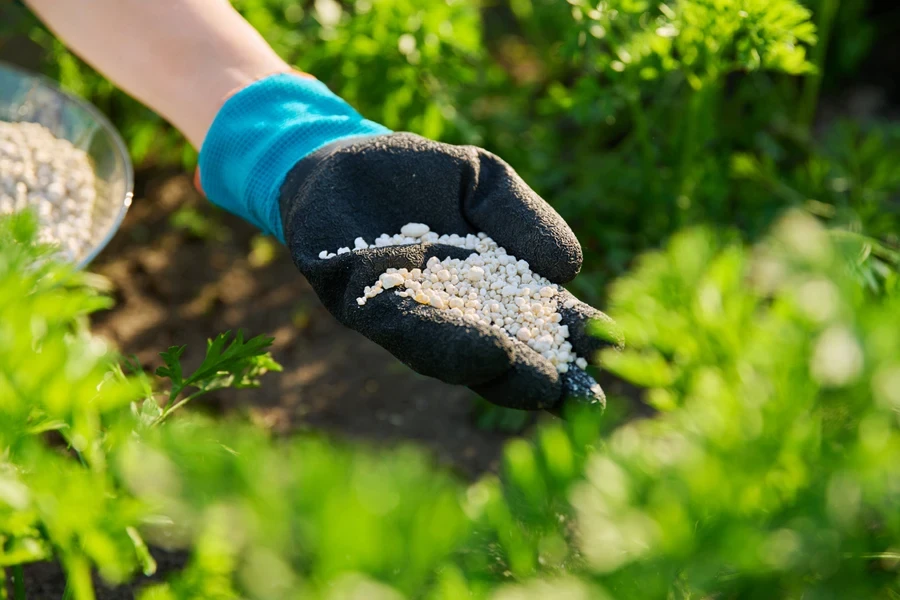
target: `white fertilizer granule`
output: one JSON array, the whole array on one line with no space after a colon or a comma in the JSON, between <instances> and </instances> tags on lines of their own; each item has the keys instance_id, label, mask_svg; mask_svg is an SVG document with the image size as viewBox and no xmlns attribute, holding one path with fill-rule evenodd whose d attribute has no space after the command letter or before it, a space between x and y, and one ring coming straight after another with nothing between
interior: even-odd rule
<instances>
[{"instance_id":1,"label":"white fertilizer granule","mask_svg":"<svg viewBox=\"0 0 900 600\"><path fill-rule=\"evenodd\" d=\"M421 304L449 312L457 317L481 323L505 332L542 355L561 373L566 373L573 362L582 369L587 366L586 360L575 355L570 344L568 327L562 323L558 298L560 287L531 271L527 262L512 256L484 233L464 236L435 234L423 223L408 223L395 235L383 234L375 239L374 247L422 243L436 243L474 250L465 260L430 257L424 269L387 269L372 286L367 286L356 302L362 307L370 299L388 289L395 289L398 296L410 298ZM363 238L356 238L353 249L358 250L371 247ZM323 250L318 258L329 259L337 255ZM337 249L337 254L351 252L349 247ZM570 309L575 301L570 299L563 304Z\"/></svg>"},{"instance_id":2,"label":"white fertilizer granule","mask_svg":"<svg viewBox=\"0 0 900 600\"><path fill-rule=\"evenodd\" d=\"M33 123L13 123L0 121L0 215L8 214L32 207L39 221L39 241L58 245L63 259L76 262L86 254L91 245L92 218L96 195L96 185L94 172L88 155L66 140L57 138L46 127Z\"/></svg>"}]
</instances>

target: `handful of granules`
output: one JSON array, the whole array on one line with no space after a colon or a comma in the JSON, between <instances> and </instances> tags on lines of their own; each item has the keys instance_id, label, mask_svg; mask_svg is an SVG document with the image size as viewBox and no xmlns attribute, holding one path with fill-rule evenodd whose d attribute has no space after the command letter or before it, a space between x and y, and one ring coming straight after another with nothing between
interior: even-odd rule
<instances>
[{"instance_id":1,"label":"handful of granules","mask_svg":"<svg viewBox=\"0 0 900 600\"><path fill-rule=\"evenodd\" d=\"M391 289L398 295L449 313L461 319L478 322L504 332L542 355L561 373L566 373L571 362L583 369L588 365L584 358L576 356L567 340L569 332L558 309L560 287L530 270L528 263L511 255L484 233L473 235L437 235L426 224L410 223L402 227L399 234L378 236L371 246L362 238L356 238L353 250L417 243L436 243L474 250L465 260L432 257L423 269L387 269L372 286L367 286L356 302L363 308L368 299ZM334 252L322 251L318 257L326 260L351 251L348 246ZM569 299L562 305L570 309L576 301Z\"/></svg>"}]
</instances>

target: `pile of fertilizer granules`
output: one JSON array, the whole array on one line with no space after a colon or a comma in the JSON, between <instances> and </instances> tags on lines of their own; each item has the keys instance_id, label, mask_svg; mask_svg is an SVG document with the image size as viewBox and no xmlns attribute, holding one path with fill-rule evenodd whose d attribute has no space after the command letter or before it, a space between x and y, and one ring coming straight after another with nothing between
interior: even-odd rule
<instances>
[{"instance_id":1,"label":"pile of fertilizer granules","mask_svg":"<svg viewBox=\"0 0 900 600\"><path fill-rule=\"evenodd\" d=\"M468 249L474 252L464 260L432 257L423 269L387 269L373 285L366 287L357 302L362 308L370 298L392 288L396 294L464 319L482 323L505 332L542 355L561 373L566 373L571 362L583 369L587 366L585 358L576 356L570 343L568 327L562 323L558 297L561 288L530 270L528 263L511 255L484 233L464 236L435 234L424 223L408 223L395 235L381 234L371 246L362 238L355 239L353 250L417 243L436 243ZM318 258L327 259L352 251L348 246L334 252L322 251ZM562 306L571 308L575 300L567 300Z\"/></svg>"},{"instance_id":2,"label":"pile of fertilizer granules","mask_svg":"<svg viewBox=\"0 0 900 600\"><path fill-rule=\"evenodd\" d=\"M63 259L76 262L88 252L91 246L92 217L96 198L96 185L94 172L88 155L66 140L57 138L46 127L33 123L13 123L0 121L0 216L30 208L35 212L40 225L39 241L58 245Z\"/></svg>"}]
</instances>

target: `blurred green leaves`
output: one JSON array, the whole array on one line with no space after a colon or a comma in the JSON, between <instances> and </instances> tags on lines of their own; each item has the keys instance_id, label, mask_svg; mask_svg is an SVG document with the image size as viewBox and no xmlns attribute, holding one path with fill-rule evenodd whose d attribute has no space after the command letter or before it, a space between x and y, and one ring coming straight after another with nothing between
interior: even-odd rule
<instances>
[{"instance_id":1,"label":"blurred green leaves","mask_svg":"<svg viewBox=\"0 0 900 600\"><path fill-rule=\"evenodd\" d=\"M772 236L751 251L719 242L702 230L681 234L664 251L645 257L634 273L613 286L611 313L623 327L629 346L623 354L664 358L671 366L676 384L665 387L675 408L653 420L624 426L609 439L607 455L595 465L599 478L573 501L583 516L603 523L588 539L621 539L620 545L584 548L595 569L647 584L634 591L649 595L654 578L642 579L650 565L678 574L682 584L697 594L823 594L838 597L891 597L899 585L896 569L873 565L866 557L892 550L900 538L897 521L887 507L897 498L888 481L898 481L899 472L879 457L876 480L861 475L858 454L873 444L896 457L900 434L896 412L878 404L870 386L871 376L894 365L898 348L896 298L860 294L860 285L829 233L808 216L794 212L781 221ZM728 332L709 314L727 317ZM672 583L658 580L660 595Z\"/></svg>"},{"instance_id":2,"label":"blurred green leaves","mask_svg":"<svg viewBox=\"0 0 900 600\"><path fill-rule=\"evenodd\" d=\"M139 515L137 500L120 497L108 469L104 422L127 408L138 395L139 387L129 379L110 377L113 362L106 343L86 331L84 316L109 305L109 300L88 284L90 278L69 266L53 263L53 249L32 244L36 227L34 217L28 212L0 219L0 365L0 442L4 451L0 463L0 534L4 567L56 556L72 580L83 577L92 562L109 581L125 581L139 562L134 542L125 530ZM80 591L77 598L90 598Z\"/></svg>"},{"instance_id":3,"label":"blurred green leaves","mask_svg":"<svg viewBox=\"0 0 900 600\"><path fill-rule=\"evenodd\" d=\"M603 413L580 406L568 407L565 421L543 422L531 439L514 439L505 450L501 477L488 476L468 486L432 466L420 451L408 448L381 450L337 445L311 435L279 440L243 422L217 422L187 413L153 428L140 426L154 396L140 376L124 376L106 348L96 355L96 369L43 369L44 347L58 336L64 363L91 335L75 325L78 315L95 306L89 301L35 338L31 323L39 322L45 294L64 304L92 298L72 271L40 258L45 250L28 245L28 216L0 221L0 257L20 258L24 272L0 271L6 289L32 289L14 298L0 297L22 317L3 326L4 340L28 339L28 366L0 351L0 370L7 391L34 390L29 397L5 395L0 433L8 448L0 473L0 532L5 566L53 557L65 567L75 599L93 598L90 570L95 567L108 582L124 581L154 569L144 543L191 550L187 567L142 590L141 598L333 598L335 593L390 598L531 598L559 589L576 597L614 598L815 595L890 599L900 584L894 556L900 540L897 512L900 445L900 362L900 298L886 289L870 290L859 276L859 251L867 241L829 230L798 209L788 213L762 242L748 247L736 236L696 229L677 234L664 249L641 256L633 273L612 285L610 311L626 336L626 350L604 358L606 369L647 388L648 401L662 410L657 416L606 428ZM202 366L185 376L181 346L166 351L160 371L177 398L183 388L214 389L225 381L251 379L271 340L224 334L212 339ZM47 422L38 387L17 385L27 370L62 379L67 411ZM107 385L120 401L96 402ZM51 429L63 435L63 446L42 433ZM144 398L140 411L127 406Z\"/></svg>"},{"instance_id":4,"label":"blurred green leaves","mask_svg":"<svg viewBox=\"0 0 900 600\"><path fill-rule=\"evenodd\" d=\"M215 559L227 576L241 591L241 597L262 598L326 597L329 586L355 572L409 595L425 586L436 566L464 539L468 526L460 505L458 485L446 476L433 472L420 453L402 449L375 457L365 452L347 451L311 438L274 443L245 426L218 425L194 418L183 418L156 429L124 451L121 467L130 488L156 505L150 539L163 544L177 541L173 533L196 544L191 566L168 587L172 591L184 586L187 575L200 570L204 579L213 577L201 564ZM154 470L138 469L142 456L154 455Z\"/></svg>"},{"instance_id":5,"label":"blurred green leaves","mask_svg":"<svg viewBox=\"0 0 900 600\"><path fill-rule=\"evenodd\" d=\"M593 69L626 82L631 70L639 79L652 80L668 72L678 70L695 89L712 82L733 71L767 69L794 74L808 73L812 67L806 60L805 45L815 44L816 37L809 10L791 0L698 0L654 4L641 0L613 0L596 3L581 1L571 2L573 17L582 27L573 43L588 56Z\"/></svg>"},{"instance_id":6,"label":"blurred green leaves","mask_svg":"<svg viewBox=\"0 0 900 600\"><path fill-rule=\"evenodd\" d=\"M851 129L837 124L821 144L813 142L810 127L823 83L841 83L827 73L847 74L863 59L874 38L873 24L865 20L866 0L672 0L668 2L519 0L483 3L467 0L439 3L411 0L349 1L235 0L234 4L284 58L302 70L315 74L366 116L397 130L411 131L453 143L477 143L502 156L571 223L585 247L586 272L572 285L587 301L600 302L606 282L626 270L632 257L687 225L735 225L750 240L760 237L787 205L836 206L840 219L860 221L862 233L883 241L896 227L896 212L883 214L884 194L896 188L890 159L900 148L898 137L877 127ZM48 50L47 71L100 106L118 124L138 164L180 163L192 167L196 157L173 130L66 52L47 32L35 26L29 34ZM186 213L177 222L197 235L214 235ZM852 170L881 162L876 171ZM731 166L754 166L751 174Z\"/></svg>"}]
</instances>

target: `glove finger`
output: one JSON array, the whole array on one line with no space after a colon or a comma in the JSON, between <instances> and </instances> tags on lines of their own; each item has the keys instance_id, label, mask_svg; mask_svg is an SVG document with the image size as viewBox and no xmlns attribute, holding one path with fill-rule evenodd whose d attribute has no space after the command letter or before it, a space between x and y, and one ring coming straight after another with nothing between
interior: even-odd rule
<instances>
[{"instance_id":1,"label":"glove finger","mask_svg":"<svg viewBox=\"0 0 900 600\"><path fill-rule=\"evenodd\" d=\"M572 365L567 372L563 376L564 400L590 404L597 404L603 407L606 405L606 397L604 392L598 382L589 374L586 371Z\"/></svg>"},{"instance_id":2,"label":"glove finger","mask_svg":"<svg viewBox=\"0 0 900 600\"><path fill-rule=\"evenodd\" d=\"M606 405L606 398L605 393L599 384L585 371L571 365L567 373L562 376L564 392L563 400L546 410L556 416L562 418L566 417L565 406L573 404L587 405L605 409Z\"/></svg>"},{"instance_id":3,"label":"glove finger","mask_svg":"<svg viewBox=\"0 0 900 600\"><path fill-rule=\"evenodd\" d=\"M598 364L598 353L605 348L621 348L624 343L622 335L615 323L610 317L601 311L580 301L567 291L563 290L558 297L558 310L562 317L562 323L568 327L569 333L568 340L577 355L594 364ZM567 303L570 307L566 308Z\"/></svg>"},{"instance_id":4,"label":"glove finger","mask_svg":"<svg viewBox=\"0 0 900 600\"><path fill-rule=\"evenodd\" d=\"M509 408L524 410L535 410L548 408L557 405L563 396L563 380L553 365L521 342L513 342L513 353L509 369L500 376L484 384L470 386L472 390L492 403Z\"/></svg>"},{"instance_id":5,"label":"glove finger","mask_svg":"<svg viewBox=\"0 0 900 600\"><path fill-rule=\"evenodd\" d=\"M558 415L566 401L605 407L606 397L601 387L587 372L572 365L565 374L560 375L552 365L541 357L523 346L524 350L517 354L510 369L501 377L484 385L471 386L474 391L492 403L509 408L525 410L544 409Z\"/></svg>"},{"instance_id":6,"label":"glove finger","mask_svg":"<svg viewBox=\"0 0 900 600\"><path fill-rule=\"evenodd\" d=\"M478 231L484 231L511 254L527 261L533 271L555 283L564 283L574 278L580 270L583 258L580 244L569 226L557 212L524 182L512 168L498 157L480 148L470 147L473 157L471 164L474 172L465 182L465 187L462 191L462 209L466 217Z\"/></svg>"},{"instance_id":7,"label":"glove finger","mask_svg":"<svg viewBox=\"0 0 900 600\"><path fill-rule=\"evenodd\" d=\"M513 341L505 334L481 323L470 321L416 302L409 298L399 297L388 291L370 299L366 305L358 308L367 318L358 322L357 330L386 349L416 372L453 384L476 385L497 379L511 367L514 354Z\"/></svg>"}]
</instances>

